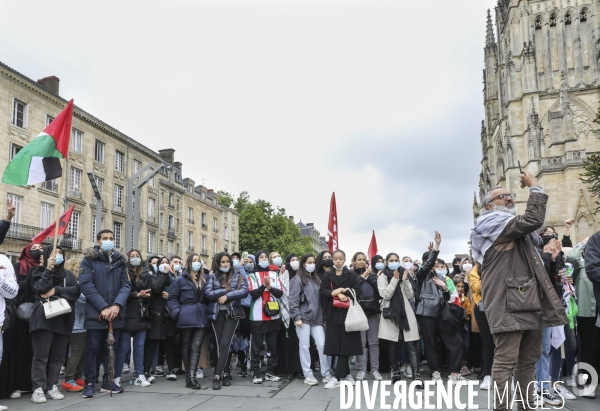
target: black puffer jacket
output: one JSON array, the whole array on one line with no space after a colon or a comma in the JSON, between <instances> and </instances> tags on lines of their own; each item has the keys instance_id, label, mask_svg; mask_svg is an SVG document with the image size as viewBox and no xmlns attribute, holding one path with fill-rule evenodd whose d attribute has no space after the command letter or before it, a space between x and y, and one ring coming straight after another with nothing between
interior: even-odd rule
<instances>
[{"instance_id":1,"label":"black puffer jacket","mask_svg":"<svg viewBox=\"0 0 600 411\"><path fill-rule=\"evenodd\" d=\"M149 330L152 324L150 318L141 318L141 304L148 305L150 304L150 299L138 298L137 294L142 290L152 289L153 278L147 271L141 273L137 282L135 274L131 269L128 272L131 288L128 299L127 298L125 321L124 329L131 332Z\"/></svg>"},{"instance_id":2,"label":"black puffer jacket","mask_svg":"<svg viewBox=\"0 0 600 411\"><path fill-rule=\"evenodd\" d=\"M150 275L152 279L151 287L152 293L150 304L150 309L152 316L151 327L146 336L149 339L162 340L166 338L167 330L167 320L168 316L167 309L167 300L162 297L162 292L166 291L166 287L171 284L172 280L169 273L164 273L158 270L156 274L151 274L149 270L144 273Z\"/></svg>"}]
</instances>

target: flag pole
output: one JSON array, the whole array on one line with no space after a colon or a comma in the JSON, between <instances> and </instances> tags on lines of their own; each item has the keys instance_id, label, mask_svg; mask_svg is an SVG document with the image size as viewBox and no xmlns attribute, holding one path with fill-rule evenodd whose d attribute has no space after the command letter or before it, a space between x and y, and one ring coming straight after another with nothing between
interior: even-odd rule
<instances>
[{"instance_id":1,"label":"flag pole","mask_svg":"<svg viewBox=\"0 0 600 411\"><path fill-rule=\"evenodd\" d=\"M63 214L59 212L60 204L62 201L64 193L64 187L66 184L65 174L66 174L65 166L66 166L66 159L60 159L61 167L63 168L63 172L59 184L59 202L57 206L57 216L55 226L55 233L53 243L53 252L54 254L56 249L59 233L61 215Z\"/></svg>"}]
</instances>

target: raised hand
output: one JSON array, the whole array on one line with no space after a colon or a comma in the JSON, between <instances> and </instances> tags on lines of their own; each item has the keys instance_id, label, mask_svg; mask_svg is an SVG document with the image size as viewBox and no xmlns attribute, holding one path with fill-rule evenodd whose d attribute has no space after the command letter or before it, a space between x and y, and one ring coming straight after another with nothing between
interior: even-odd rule
<instances>
[{"instance_id":1,"label":"raised hand","mask_svg":"<svg viewBox=\"0 0 600 411\"><path fill-rule=\"evenodd\" d=\"M13 200L11 199L7 199L7 216L6 221L9 222L13 220L11 219L15 216L16 212L16 208L13 204Z\"/></svg>"}]
</instances>

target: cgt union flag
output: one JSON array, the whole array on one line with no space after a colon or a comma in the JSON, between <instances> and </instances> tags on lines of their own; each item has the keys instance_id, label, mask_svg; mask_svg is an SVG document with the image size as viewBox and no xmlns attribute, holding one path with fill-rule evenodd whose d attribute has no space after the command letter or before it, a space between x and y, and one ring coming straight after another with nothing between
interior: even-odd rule
<instances>
[{"instance_id":1,"label":"cgt union flag","mask_svg":"<svg viewBox=\"0 0 600 411\"><path fill-rule=\"evenodd\" d=\"M31 185L54 179L62 176L62 169L60 163L60 158L67 158L71 129L73 109L73 100L71 100L59 115L34 139L16 154L7 166L2 177L2 182L13 185L24 186Z\"/></svg>"},{"instance_id":2,"label":"cgt union flag","mask_svg":"<svg viewBox=\"0 0 600 411\"><path fill-rule=\"evenodd\" d=\"M333 252L339 248L338 237L338 230L337 211L335 193L334 191L331 198L328 228L328 233L329 239L328 243L329 251Z\"/></svg>"},{"instance_id":3,"label":"cgt union flag","mask_svg":"<svg viewBox=\"0 0 600 411\"><path fill-rule=\"evenodd\" d=\"M60 218L59 228L58 231L58 235L63 235L67 228L69 223L75 206L73 204ZM33 238L32 239L32 243L36 243L40 244L49 236L53 236L55 232L56 221L49 226Z\"/></svg>"},{"instance_id":4,"label":"cgt union flag","mask_svg":"<svg viewBox=\"0 0 600 411\"><path fill-rule=\"evenodd\" d=\"M372 237L368 250L368 261L369 265L372 258L373 257L378 254L378 250L377 243L374 231L374 229L372 233Z\"/></svg>"}]
</instances>

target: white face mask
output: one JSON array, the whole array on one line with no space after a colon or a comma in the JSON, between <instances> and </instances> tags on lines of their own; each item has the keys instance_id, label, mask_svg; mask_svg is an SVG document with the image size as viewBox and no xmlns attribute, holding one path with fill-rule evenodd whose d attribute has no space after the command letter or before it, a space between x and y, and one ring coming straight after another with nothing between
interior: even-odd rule
<instances>
[{"instance_id":1,"label":"white face mask","mask_svg":"<svg viewBox=\"0 0 600 411\"><path fill-rule=\"evenodd\" d=\"M316 267L316 265L314 264L306 264L305 267L306 271L310 273L314 272Z\"/></svg>"},{"instance_id":2,"label":"white face mask","mask_svg":"<svg viewBox=\"0 0 600 411\"><path fill-rule=\"evenodd\" d=\"M466 271L471 271L473 267L473 265L471 264L464 264L463 266L463 270Z\"/></svg>"},{"instance_id":3,"label":"white face mask","mask_svg":"<svg viewBox=\"0 0 600 411\"><path fill-rule=\"evenodd\" d=\"M414 266L412 262L403 262L403 267L407 270L409 270L413 268Z\"/></svg>"},{"instance_id":4,"label":"white face mask","mask_svg":"<svg viewBox=\"0 0 600 411\"><path fill-rule=\"evenodd\" d=\"M446 275L447 271L442 269L437 269L435 270L436 274L444 276Z\"/></svg>"},{"instance_id":5,"label":"white face mask","mask_svg":"<svg viewBox=\"0 0 600 411\"><path fill-rule=\"evenodd\" d=\"M290 265L293 270L297 270L299 268L300 264L300 262L298 261L293 261L289 263L291 264Z\"/></svg>"}]
</instances>

